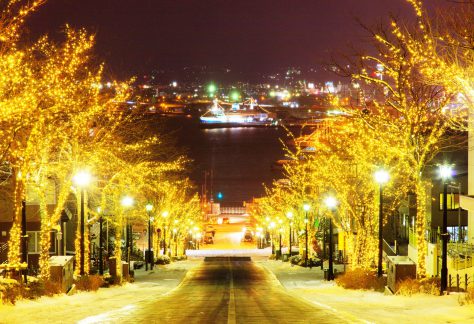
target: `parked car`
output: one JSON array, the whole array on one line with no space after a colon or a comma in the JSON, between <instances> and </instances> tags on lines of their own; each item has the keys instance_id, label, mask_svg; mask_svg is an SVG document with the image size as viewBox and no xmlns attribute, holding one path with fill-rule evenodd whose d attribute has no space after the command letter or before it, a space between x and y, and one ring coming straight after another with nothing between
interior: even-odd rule
<instances>
[{"instance_id":1,"label":"parked car","mask_svg":"<svg viewBox=\"0 0 474 324\"><path fill-rule=\"evenodd\" d=\"M227 217L223 217L222 223L225 224L229 224L230 222L229 218Z\"/></svg>"},{"instance_id":2,"label":"parked car","mask_svg":"<svg viewBox=\"0 0 474 324\"><path fill-rule=\"evenodd\" d=\"M253 242L253 232L251 230L247 229L248 230L245 230L242 241L245 242Z\"/></svg>"},{"instance_id":3,"label":"parked car","mask_svg":"<svg viewBox=\"0 0 474 324\"><path fill-rule=\"evenodd\" d=\"M214 237L216 232L216 230L214 226L209 224L207 225L206 226L206 233L212 233L213 238Z\"/></svg>"},{"instance_id":4,"label":"parked car","mask_svg":"<svg viewBox=\"0 0 474 324\"><path fill-rule=\"evenodd\" d=\"M214 242L214 236L212 232L206 232L204 236L203 241L206 244L213 244Z\"/></svg>"}]
</instances>

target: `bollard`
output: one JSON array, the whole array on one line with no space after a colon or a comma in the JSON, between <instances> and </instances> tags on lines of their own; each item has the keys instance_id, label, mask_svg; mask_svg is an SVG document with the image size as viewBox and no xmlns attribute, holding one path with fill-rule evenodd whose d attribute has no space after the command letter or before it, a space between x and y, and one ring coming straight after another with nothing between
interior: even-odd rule
<instances>
[{"instance_id":1,"label":"bollard","mask_svg":"<svg viewBox=\"0 0 474 324\"><path fill-rule=\"evenodd\" d=\"M465 277L465 290L467 293L468 283L468 275L466 272Z\"/></svg>"},{"instance_id":2,"label":"bollard","mask_svg":"<svg viewBox=\"0 0 474 324\"><path fill-rule=\"evenodd\" d=\"M449 275L449 278L448 287L450 291L452 287L452 277L450 273Z\"/></svg>"},{"instance_id":3,"label":"bollard","mask_svg":"<svg viewBox=\"0 0 474 324\"><path fill-rule=\"evenodd\" d=\"M456 274L456 280L457 288L457 292L459 292L460 288L460 275L458 274Z\"/></svg>"}]
</instances>

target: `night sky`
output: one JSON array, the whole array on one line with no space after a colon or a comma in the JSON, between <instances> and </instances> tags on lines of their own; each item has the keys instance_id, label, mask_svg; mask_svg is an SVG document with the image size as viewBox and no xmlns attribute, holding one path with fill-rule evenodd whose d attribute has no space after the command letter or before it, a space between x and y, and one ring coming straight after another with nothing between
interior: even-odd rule
<instances>
[{"instance_id":1,"label":"night sky","mask_svg":"<svg viewBox=\"0 0 474 324\"><path fill-rule=\"evenodd\" d=\"M96 55L107 64L108 71L118 76L134 75L148 72L152 69L177 69L187 66L207 66L228 67L250 73L254 71L265 72L289 66L316 66L329 58L331 52L343 51L351 44L358 45L363 42L362 31L355 21L356 17L368 23L375 23L388 20L388 14L405 15L409 10L405 0L199 0L50 0L47 4L29 20L29 33L31 40L44 32L56 37L66 22L75 27L84 27L97 34Z\"/></svg>"}]
</instances>

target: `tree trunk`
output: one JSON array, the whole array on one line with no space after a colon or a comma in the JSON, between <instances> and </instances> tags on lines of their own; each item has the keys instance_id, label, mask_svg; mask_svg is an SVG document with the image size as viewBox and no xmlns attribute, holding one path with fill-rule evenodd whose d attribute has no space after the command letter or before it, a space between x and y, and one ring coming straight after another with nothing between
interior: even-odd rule
<instances>
[{"instance_id":1,"label":"tree trunk","mask_svg":"<svg viewBox=\"0 0 474 324\"><path fill-rule=\"evenodd\" d=\"M417 255L417 277L421 278L426 276L426 266L425 262L427 254L427 246L425 237L426 227L426 184L422 179L417 179L415 186L416 196L417 210L415 227L416 233Z\"/></svg>"},{"instance_id":2,"label":"tree trunk","mask_svg":"<svg viewBox=\"0 0 474 324\"><path fill-rule=\"evenodd\" d=\"M21 231L22 209L22 201L25 200L25 181L24 176L19 172L13 172L14 176L14 201L13 199L14 212L12 222L12 226L9 232L8 253L8 262L11 264L19 264L21 261L21 250L22 242Z\"/></svg>"}]
</instances>

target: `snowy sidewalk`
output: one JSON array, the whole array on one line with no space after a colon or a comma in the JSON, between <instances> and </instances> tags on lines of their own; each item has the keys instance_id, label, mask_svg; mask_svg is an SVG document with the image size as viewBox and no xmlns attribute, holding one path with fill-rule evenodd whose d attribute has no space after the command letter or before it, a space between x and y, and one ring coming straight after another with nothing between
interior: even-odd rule
<instances>
[{"instance_id":1,"label":"snowy sidewalk","mask_svg":"<svg viewBox=\"0 0 474 324\"><path fill-rule=\"evenodd\" d=\"M331 310L336 313L344 314L349 318L354 318L354 322L381 323L474 323L474 305L460 306L458 302L459 295L453 294L444 297L426 295L404 296L387 296L382 293L370 291L347 290L338 286L333 282L323 281L323 272L318 268L309 269L291 265L287 262L275 261L269 261L258 262L272 272L281 283L289 292L297 297L303 298L316 305Z\"/></svg>"},{"instance_id":2,"label":"snowy sidewalk","mask_svg":"<svg viewBox=\"0 0 474 324\"><path fill-rule=\"evenodd\" d=\"M72 296L60 295L53 297L43 297L37 300L20 300L15 306L7 305L0 305L0 324L22 323L88 323L106 322L107 314L118 312L125 312L133 310L138 303L145 302L151 298L163 295L177 287L189 270L201 263L197 261L181 261L165 266L155 266L153 271L146 272L142 269L135 271L135 283L131 284L128 283L120 287L102 288L95 292L80 292Z\"/></svg>"}]
</instances>

